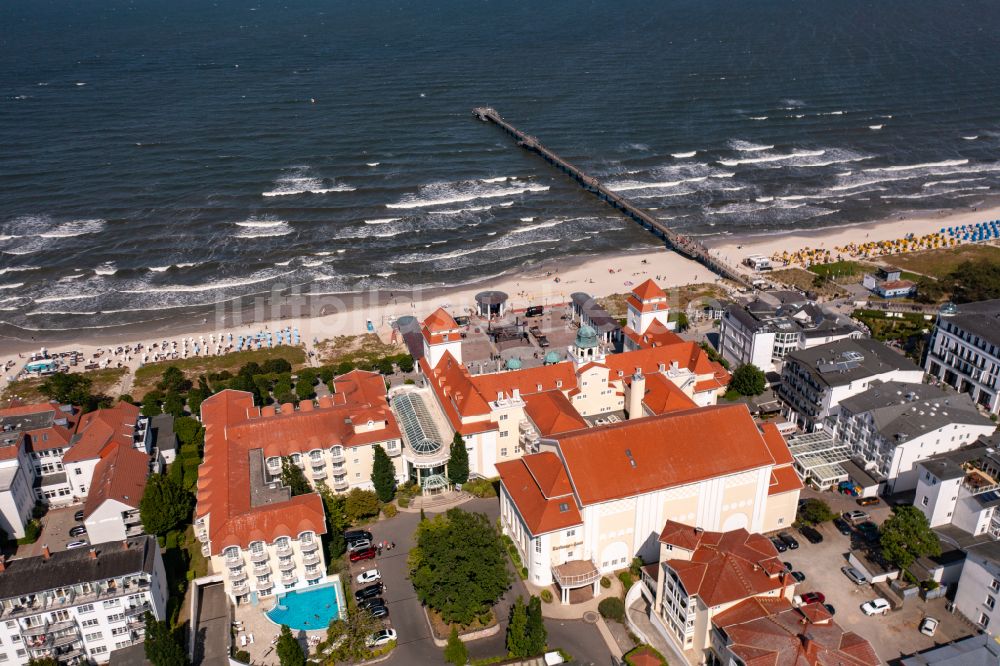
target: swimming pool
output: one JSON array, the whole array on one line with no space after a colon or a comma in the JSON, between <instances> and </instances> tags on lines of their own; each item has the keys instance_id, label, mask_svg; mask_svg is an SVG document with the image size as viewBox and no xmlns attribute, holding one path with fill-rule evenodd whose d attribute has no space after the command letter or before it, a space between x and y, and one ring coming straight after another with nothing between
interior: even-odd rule
<instances>
[{"instance_id":1,"label":"swimming pool","mask_svg":"<svg viewBox=\"0 0 1000 666\"><path fill-rule=\"evenodd\" d=\"M343 600L339 577L331 582L303 590L291 592L279 596L275 607L266 613L268 619L279 625L286 625L295 630L325 630L332 620L341 618L340 608Z\"/></svg>"}]
</instances>

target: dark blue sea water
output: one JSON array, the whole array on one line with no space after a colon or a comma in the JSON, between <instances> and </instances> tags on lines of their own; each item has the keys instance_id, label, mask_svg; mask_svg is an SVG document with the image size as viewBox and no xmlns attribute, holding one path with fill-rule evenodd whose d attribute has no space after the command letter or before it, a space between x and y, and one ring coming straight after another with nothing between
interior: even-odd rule
<instances>
[{"instance_id":1,"label":"dark blue sea water","mask_svg":"<svg viewBox=\"0 0 1000 666\"><path fill-rule=\"evenodd\" d=\"M618 0L614 2L457 0L279 1L126 1L34 0L0 5L0 334L21 337L37 329L72 329L144 321L286 283L330 293L466 282L524 268L542 260L651 245L655 241L491 127L471 119L471 107L490 103L509 119L692 234L748 233L869 221L902 210L980 205L1000 189L1000 4L993 0L839 0Z\"/></svg>"}]
</instances>

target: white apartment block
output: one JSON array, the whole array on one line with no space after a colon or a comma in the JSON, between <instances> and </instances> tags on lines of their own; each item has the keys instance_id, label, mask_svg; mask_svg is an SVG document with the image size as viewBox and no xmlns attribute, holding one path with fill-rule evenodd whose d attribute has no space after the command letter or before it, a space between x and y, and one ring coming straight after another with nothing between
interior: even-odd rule
<instances>
[{"instance_id":1,"label":"white apartment block","mask_svg":"<svg viewBox=\"0 0 1000 666\"><path fill-rule=\"evenodd\" d=\"M967 395L951 393L930 385L890 382L874 386L865 392L841 401L835 427L837 438L849 448L853 459L863 461L866 469L874 472L885 481L887 492L892 493L916 489L918 482L918 463L936 455L949 452L971 444L995 430L995 423L980 415Z\"/></svg>"},{"instance_id":2,"label":"white apartment block","mask_svg":"<svg viewBox=\"0 0 1000 666\"><path fill-rule=\"evenodd\" d=\"M1000 598L1000 542L993 541L974 546L967 549L965 560L955 596L954 607L976 626L991 636L995 636L1000 630L1000 610L998 602Z\"/></svg>"},{"instance_id":3,"label":"white apartment block","mask_svg":"<svg viewBox=\"0 0 1000 666\"><path fill-rule=\"evenodd\" d=\"M951 525L974 537L987 534L1000 540L1000 514L996 511L1000 503L1000 457L987 442L979 441L972 445L926 459L918 463L918 477L914 503L927 517L930 527L934 528Z\"/></svg>"},{"instance_id":4,"label":"white apartment block","mask_svg":"<svg viewBox=\"0 0 1000 666\"><path fill-rule=\"evenodd\" d=\"M928 349L925 364L928 373L961 392L968 393L974 402L993 413L1000 411L998 380L1000 373L1000 315L1000 299L959 305L947 304L940 309Z\"/></svg>"},{"instance_id":5,"label":"white apartment block","mask_svg":"<svg viewBox=\"0 0 1000 666\"><path fill-rule=\"evenodd\" d=\"M166 618L167 583L160 550L155 537L145 536L120 542L104 544L88 549L79 549L24 558L0 564L0 663L22 666L33 659L53 658L61 664L106 663L112 651L142 642L144 635L144 615L148 610L157 620Z\"/></svg>"}]
</instances>

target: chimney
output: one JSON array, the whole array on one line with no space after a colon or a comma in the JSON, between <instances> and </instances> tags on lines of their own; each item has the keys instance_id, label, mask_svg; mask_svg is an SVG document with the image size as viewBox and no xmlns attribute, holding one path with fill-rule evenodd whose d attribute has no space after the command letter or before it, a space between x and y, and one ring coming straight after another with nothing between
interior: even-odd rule
<instances>
[{"instance_id":1,"label":"chimney","mask_svg":"<svg viewBox=\"0 0 1000 666\"><path fill-rule=\"evenodd\" d=\"M42 549L42 554L43 560L47 560L50 558L51 554L49 547L45 544Z\"/></svg>"},{"instance_id":2,"label":"chimney","mask_svg":"<svg viewBox=\"0 0 1000 666\"><path fill-rule=\"evenodd\" d=\"M631 386L628 398L628 419L631 420L639 418L643 416L643 411L642 402L645 395L645 379L638 367L632 378Z\"/></svg>"},{"instance_id":3,"label":"chimney","mask_svg":"<svg viewBox=\"0 0 1000 666\"><path fill-rule=\"evenodd\" d=\"M129 543L127 539L124 539L122 542L123 550L128 550L129 548Z\"/></svg>"},{"instance_id":4,"label":"chimney","mask_svg":"<svg viewBox=\"0 0 1000 666\"><path fill-rule=\"evenodd\" d=\"M0 556L0 573L4 572L5 570L5 557L1 555Z\"/></svg>"},{"instance_id":5,"label":"chimney","mask_svg":"<svg viewBox=\"0 0 1000 666\"><path fill-rule=\"evenodd\" d=\"M96 549L92 547L89 551L89 555L90 559L97 560L98 558L98 554Z\"/></svg>"}]
</instances>

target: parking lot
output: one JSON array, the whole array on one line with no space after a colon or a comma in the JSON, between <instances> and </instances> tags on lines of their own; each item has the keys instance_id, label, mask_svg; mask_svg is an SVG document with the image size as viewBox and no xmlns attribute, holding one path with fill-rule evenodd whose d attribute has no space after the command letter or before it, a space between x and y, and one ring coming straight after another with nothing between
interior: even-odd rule
<instances>
[{"instance_id":1,"label":"parking lot","mask_svg":"<svg viewBox=\"0 0 1000 666\"><path fill-rule=\"evenodd\" d=\"M799 549L779 553L780 559L791 563L795 569L806 573L806 580L796 587L797 594L812 591L821 592L835 609L835 620L843 628L857 633L870 641L881 659L888 661L926 649L973 633L972 629L959 615L949 613L945 608L947 601L943 598L925 602L918 597L907 600L901 609L889 612L886 616L866 617L860 609L861 604L879 596L870 585L857 586L845 577L840 568L846 565L852 537L841 535L832 523L824 523L817 528L823 538L823 543L811 544L796 530L789 530L799 542ZM920 621L927 614L941 621L934 638L921 635L917 628ZM828 494L818 495L836 509L845 510L860 508L848 498L834 498ZM883 506L862 508L880 524L889 514L889 509ZM803 497L818 496L812 493L803 492Z\"/></svg>"},{"instance_id":2,"label":"parking lot","mask_svg":"<svg viewBox=\"0 0 1000 666\"><path fill-rule=\"evenodd\" d=\"M68 543L79 540L87 540L86 534L76 537L71 537L68 532L78 524L74 519L74 514L83 508L82 504L50 509L42 519L42 531L37 541L33 544L18 547L17 557L26 557L40 555L45 544L49 547L50 553L65 550Z\"/></svg>"}]
</instances>

